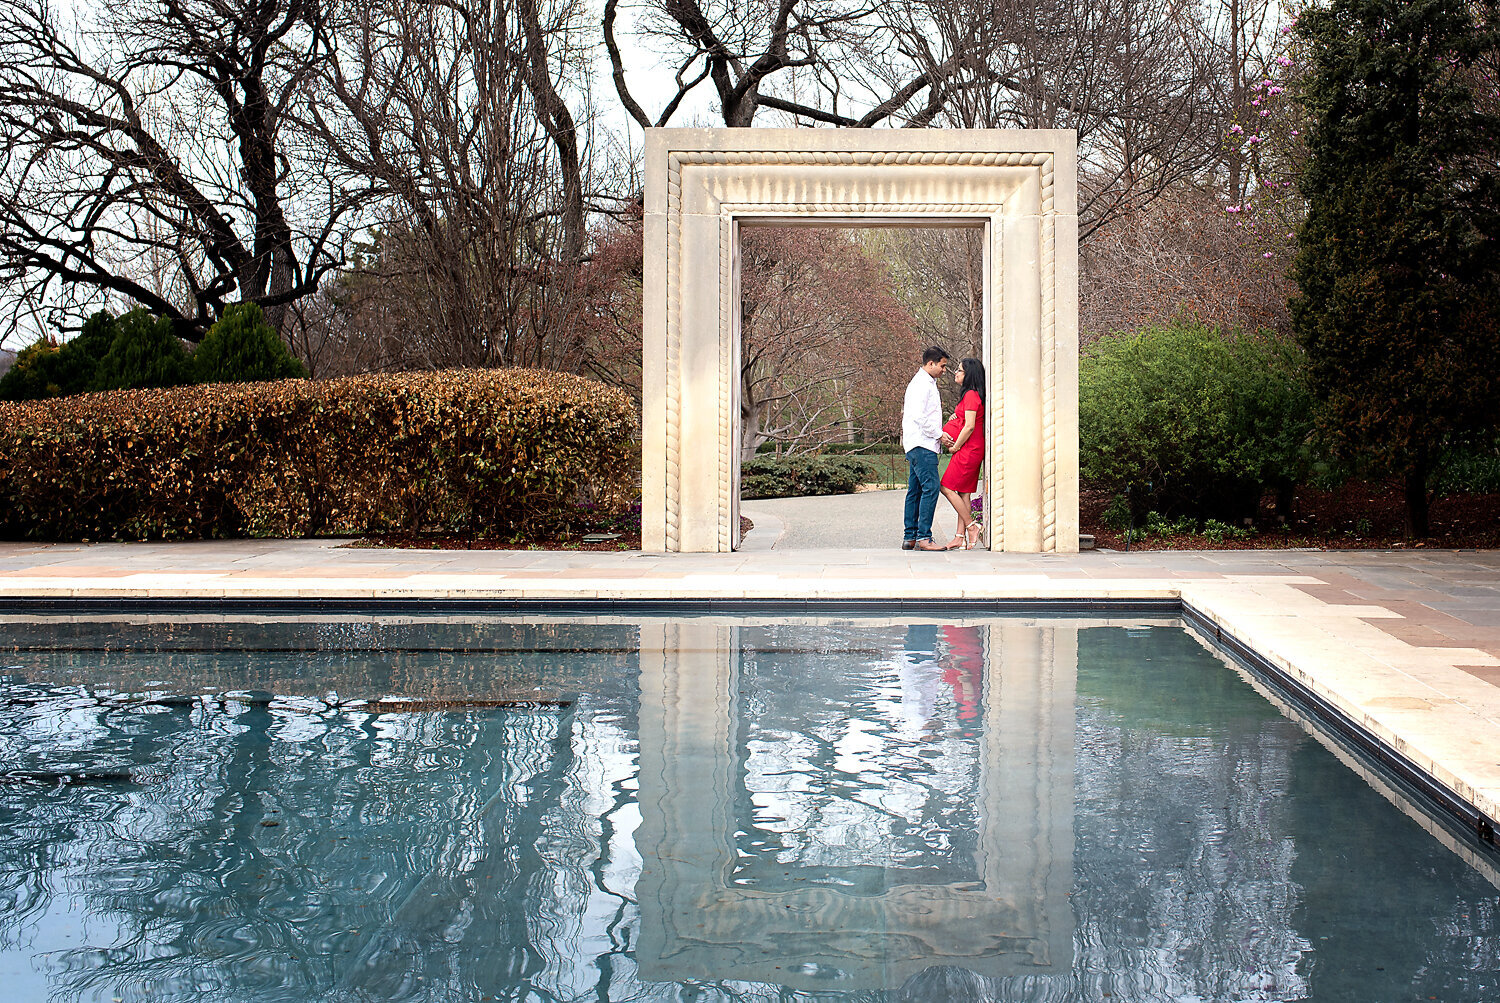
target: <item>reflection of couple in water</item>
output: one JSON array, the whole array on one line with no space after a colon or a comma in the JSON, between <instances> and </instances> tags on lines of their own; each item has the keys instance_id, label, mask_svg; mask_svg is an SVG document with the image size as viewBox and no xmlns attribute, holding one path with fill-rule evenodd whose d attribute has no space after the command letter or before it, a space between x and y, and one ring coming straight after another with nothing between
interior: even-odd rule
<instances>
[{"instance_id":1,"label":"reflection of couple in water","mask_svg":"<svg viewBox=\"0 0 1500 1003\"><path fill-rule=\"evenodd\" d=\"M984 671L984 652L981 628L975 626L931 625L908 626L906 646L908 664L916 668L926 664L940 670L941 683L950 688L954 699L958 727L968 734L978 725L981 713ZM910 700L924 720L929 719L935 709L938 674L930 669L924 674L926 685L916 678L903 679L903 700Z\"/></svg>"},{"instance_id":2,"label":"reflection of couple in water","mask_svg":"<svg viewBox=\"0 0 1500 1003\"><path fill-rule=\"evenodd\" d=\"M953 416L944 425L937 380L948 371L949 357L943 349L931 346L923 354L921 367L910 381L903 401L902 446L908 461L909 473L902 549L933 551L974 548L981 541L982 527L972 518L971 505L984 455L985 371L979 359L964 358L952 375L961 397ZM957 514L957 534L945 545L932 541L932 524L939 493L948 500ZM938 474L938 449L948 448L952 459L940 480Z\"/></svg>"}]
</instances>

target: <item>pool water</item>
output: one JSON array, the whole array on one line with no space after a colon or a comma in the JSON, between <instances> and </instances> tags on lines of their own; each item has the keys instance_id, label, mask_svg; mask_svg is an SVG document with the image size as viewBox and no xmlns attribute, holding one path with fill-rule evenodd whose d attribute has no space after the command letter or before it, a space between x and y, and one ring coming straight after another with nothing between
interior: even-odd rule
<instances>
[{"instance_id":1,"label":"pool water","mask_svg":"<svg viewBox=\"0 0 1500 1003\"><path fill-rule=\"evenodd\" d=\"M414 619L397 623L347 618L323 623L6 622L0 648L0 997L9 1000L613 1000L1372 1001L1500 999L1500 894L1495 856L1405 804L1356 757L1338 756L1178 622L1004 618L928 621L701 618L594 622Z\"/></svg>"}]
</instances>

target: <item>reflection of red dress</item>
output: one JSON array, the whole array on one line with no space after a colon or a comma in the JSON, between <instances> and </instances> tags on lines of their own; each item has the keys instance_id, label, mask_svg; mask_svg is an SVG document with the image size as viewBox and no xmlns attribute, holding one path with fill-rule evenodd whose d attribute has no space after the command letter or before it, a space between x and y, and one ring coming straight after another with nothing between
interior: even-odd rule
<instances>
[{"instance_id":1,"label":"reflection of red dress","mask_svg":"<svg viewBox=\"0 0 1500 1003\"><path fill-rule=\"evenodd\" d=\"M970 626L944 626L943 631L947 647L946 657L939 661L944 666L943 680L951 686L957 706L959 722L966 724L977 722L980 716L980 702L982 698L984 667L984 651L978 628Z\"/></svg>"},{"instance_id":2,"label":"reflection of red dress","mask_svg":"<svg viewBox=\"0 0 1500 1003\"><path fill-rule=\"evenodd\" d=\"M975 414L975 426L967 440L953 455L941 480L941 485L961 494L974 492L977 487L979 470L984 458L984 447L983 404L978 393L972 389L964 394L953 417L944 427L943 431L956 440L963 428L966 413L972 410Z\"/></svg>"}]
</instances>

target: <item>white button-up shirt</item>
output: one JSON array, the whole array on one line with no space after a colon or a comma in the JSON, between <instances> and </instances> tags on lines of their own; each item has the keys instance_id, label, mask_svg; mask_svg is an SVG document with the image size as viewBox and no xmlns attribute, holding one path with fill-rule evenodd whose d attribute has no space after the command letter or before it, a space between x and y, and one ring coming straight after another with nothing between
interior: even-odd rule
<instances>
[{"instance_id":1,"label":"white button-up shirt","mask_svg":"<svg viewBox=\"0 0 1500 1003\"><path fill-rule=\"evenodd\" d=\"M904 453L918 446L938 453L942 426L941 401L936 381L924 368L918 370L910 382L905 394L902 421L902 447Z\"/></svg>"}]
</instances>

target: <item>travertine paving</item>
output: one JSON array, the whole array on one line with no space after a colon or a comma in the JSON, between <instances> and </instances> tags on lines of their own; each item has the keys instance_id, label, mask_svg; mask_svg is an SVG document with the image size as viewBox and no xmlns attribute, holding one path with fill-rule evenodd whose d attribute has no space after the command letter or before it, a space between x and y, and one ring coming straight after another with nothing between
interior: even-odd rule
<instances>
[{"instance_id":1,"label":"travertine paving","mask_svg":"<svg viewBox=\"0 0 1500 1003\"><path fill-rule=\"evenodd\" d=\"M962 552L931 554L891 550L738 552L723 555L523 551L403 551L342 548L337 541L235 541L161 544L34 545L0 542L0 603L6 598L385 598L723 600L1030 600L1179 599L1374 733L1498 825L1500 821L1500 552L1351 551L1347 552L1231 551L1033 555Z\"/></svg>"}]
</instances>

